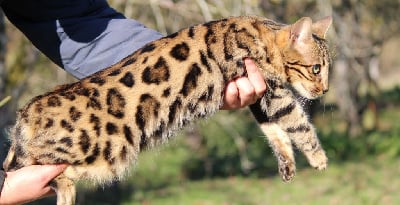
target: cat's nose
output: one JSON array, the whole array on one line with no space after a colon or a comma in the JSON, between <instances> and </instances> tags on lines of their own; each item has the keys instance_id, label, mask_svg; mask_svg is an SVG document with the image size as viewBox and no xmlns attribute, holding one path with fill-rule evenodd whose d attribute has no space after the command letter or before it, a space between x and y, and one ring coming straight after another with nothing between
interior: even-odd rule
<instances>
[{"instance_id":1,"label":"cat's nose","mask_svg":"<svg viewBox=\"0 0 400 205\"><path fill-rule=\"evenodd\" d=\"M327 93L329 90L329 88L327 88L323 90L323 94Z\"/></svg>"}]
</instances>

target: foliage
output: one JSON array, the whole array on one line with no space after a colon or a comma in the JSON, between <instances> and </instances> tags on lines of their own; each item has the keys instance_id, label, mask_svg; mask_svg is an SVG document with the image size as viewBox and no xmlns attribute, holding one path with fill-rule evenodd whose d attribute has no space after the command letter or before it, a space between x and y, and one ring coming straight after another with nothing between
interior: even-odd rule
<instances>
[{"instance_id":1,"label":"foliage","mask_svg":"<svg viewBox=\"0 0 400 205\"><path fill-rule=\"evenodd\" d=\"M141 192L140 194L135 193L131 200L121 203L125 205L142 204L162 205L207 204L211 205L216 204L244 205L279 204L302 204L306 205L329 204L353 205L378 204L396 204L400 203L400 197L397 192L400 187L400 181L396 179L400 170L398 165L400 160L382 160L378 158L372 158L364 161L345 163L334 163L330 165L328 170L318 173L310 169L299 171L294 181L289 183L283 183L279 178L249 178L235 177L220 179L210 179L202 181L194 181L183 184L172 185L164 188Z\"/></svg>"},{"instance_id":2,"label":"foliage","mask_svg":"<svg viewBox=\"0 0 400 205\"><path fill-rule=\"evenodd\" d=\"M12 97L9 96L5 97L6 98L0 100L0 107L4 106L7 102L11 100L11 98Z\"/></svg>"}]
</instances>

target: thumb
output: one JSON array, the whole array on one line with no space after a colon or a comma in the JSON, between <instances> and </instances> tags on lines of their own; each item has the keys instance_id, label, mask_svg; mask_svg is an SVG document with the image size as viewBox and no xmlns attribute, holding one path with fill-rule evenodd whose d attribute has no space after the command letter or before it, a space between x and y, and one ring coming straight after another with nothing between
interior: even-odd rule
<instances>
[{"instance_id":1,"label":"thumb","mask_svg":"<svg viewBox=\"0 0 400 205\"><path fill-rule=\"evenodd\" d=\"M42 176L42 180L47 182L51 180L61 174L68 166L69 165L63 164L59 164L55 165L35 165L37 170L35 172Z\"/></svg>"}]
</instances>

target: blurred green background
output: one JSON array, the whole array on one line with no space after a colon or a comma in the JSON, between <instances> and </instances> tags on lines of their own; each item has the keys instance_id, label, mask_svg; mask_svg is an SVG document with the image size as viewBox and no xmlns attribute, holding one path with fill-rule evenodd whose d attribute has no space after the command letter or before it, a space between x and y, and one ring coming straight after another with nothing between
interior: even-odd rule
<instances>
[{"instance_id":1,"label":"blurred green background","mask_svg":"<svg viewBox=\"0 0 400 205\"><path fill-rule=\"evenodd\" d=\"M321 142L331 161L326 171L319 172L310 168L301 152L296 155L298 171L293 182L283 183L277 174L277 164L268 145L247 109L220 112L214 117L200 122L183 131L167 145L142 154L138 164L124 181L97 189L81 183L78 193L78 204L140 204L144 205L161 204L227 205L301 204L400 204L400 92L400 57L398 51L400 47L400 0L261 0L151 0L147 1L131 0L114 0L109 3L128 17L136 19L148 26L166 34L197 23L229 16L244 15L260 15L280 22L291 23L303 16L310 16L315 20L332 14L334 21L328 35L334 62L330 77L330 92L321 99L309 103L310 115L317 129ZM0 28L0 101L11 95L11 100L0 102L0 144L7 144L7 130L14 123L16 110L33 97L46 91L59 84L76 81L70 75L58 68L36 50L6 19L1 19ZM31 204L55 204L54 198L48 198ZM6 146L0 148L0 160L4 157Z\"/></svg>"}]
</instances>

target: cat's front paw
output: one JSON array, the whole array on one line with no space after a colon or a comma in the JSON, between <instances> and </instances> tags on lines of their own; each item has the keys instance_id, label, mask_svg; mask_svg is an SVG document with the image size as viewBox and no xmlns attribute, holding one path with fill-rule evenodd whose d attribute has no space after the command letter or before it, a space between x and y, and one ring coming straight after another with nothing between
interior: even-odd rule
<instances>
[{"instance_id":1,"label":"cat's front paw","mask_svg":"<svg viewBox=\"0 0 400 205\"><path fill-rule=\"evenodd\" d=\"M295 162L289 159L285 159L281 157L280 156L278 163L279 174L280 174L283 181L287 182L291 181L294 177L296 173L296 169Z\"/></svg>"},{"instance_id":2,"label":"cat's front paw","mask_svg":"<svg viewBox=\"0 0 400 205\"><path fill-rule=\"evenodd\" d=\"M325 170L327 167L328 163L328 159L324 151L322 149L318 151L314 153L313 153L311 157L309 157L309 162L312 167L318 170Z\"/></svg>"}]
</instances>

